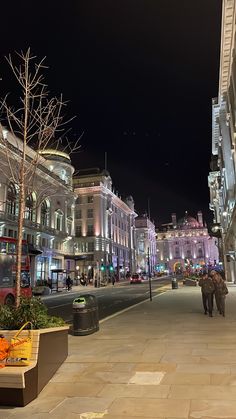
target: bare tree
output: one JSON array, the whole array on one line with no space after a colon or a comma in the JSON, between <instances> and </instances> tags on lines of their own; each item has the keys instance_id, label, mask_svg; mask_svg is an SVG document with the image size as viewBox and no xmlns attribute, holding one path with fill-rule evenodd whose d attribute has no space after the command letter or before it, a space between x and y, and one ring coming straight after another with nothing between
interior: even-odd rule
<instances>
[{"instance_id":1,"label":"bare tree","mask_svg":"<svg viewBox=\"0 0 236 419\"><path fill-rule=\"evenodd\" d=\"M19 208L16 265L16 306L18 307L20 302L21 263L22 255L23 224L24 220L26 198L31 194L34 188L35 179L35 175L42 160L41 152L49 147L66 151L69 155L78 150L80 138L73 142L69 142L65 137L65 126L69 121L63 122L62 109L66 104L61 98L54 97L50 98L47 86L44 82L43 72L46 68L44 64L45 58L38 62L36 57L32 55L29 48L25 53L16 53L17 66L10 55L6 58L11 70L15 77L19 91L19 105L16 109L8 104L8 96L1 100L0 104L3 117L0 126L0 143L1 151L4 152L9 174L9 181L12 181L17 187L19 200L18 202ZM42 201L47 192L44 187L44 192L40 194ZM6 131L11 135L5 135Z\"/></svg>"}]
</instances>

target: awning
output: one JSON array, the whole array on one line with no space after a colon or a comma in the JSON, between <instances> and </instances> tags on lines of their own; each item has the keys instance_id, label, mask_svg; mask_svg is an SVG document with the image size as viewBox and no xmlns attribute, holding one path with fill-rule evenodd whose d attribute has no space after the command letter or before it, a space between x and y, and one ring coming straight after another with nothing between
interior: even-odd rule
<instances>
[{"instance_id":1,"label":"awning","mask_svg":"<svg viewBox=\"0 0 236 419\"><path fill-rule=\"evenodd\" d=\"M33 255L36 256L34 255L39 255L43 253L42 251L35 247L31 244L28 244L28 249L29 255Z\"/></svg>"},{"instance_id":2,"label":"awning","mask_svg":"<svg viewBox=\"0 0 236 419\"><path fill-rule=\"evenodd\" d=\"M64 255L64 259L79 260L84 260L88 257L85 255Z\"/></svg>"},{"instance_id":3,"label":"awning","mask_svg":"<svg viewBox=\"0 0 236 419\"><path fill-rule=\"evenodd\" d=\"M51 272L54 273L66 273L66 271L67 270L63 269L59 268L61 269L52 269Z\"/></svg>"}]
</instances>

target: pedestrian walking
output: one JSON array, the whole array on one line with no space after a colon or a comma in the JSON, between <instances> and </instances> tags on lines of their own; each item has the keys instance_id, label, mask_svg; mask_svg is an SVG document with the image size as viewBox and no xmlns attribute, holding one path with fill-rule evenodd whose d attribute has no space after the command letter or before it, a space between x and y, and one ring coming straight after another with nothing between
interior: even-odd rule
<instances>
[{"instance_id":1,"label":"pedestrian walking","mask_svg":"<svg viewBox=\"0 0 236 419\"><path fill-rule=\"evenodd\" d=\"M211 273L212 277L212 279L215 289L215 295L216 305L219 312L224 318L225 316L225 300L226 296L228 293L228 289L222 277L218 272L214 271L215 272Z\"/></svg>"},{"instance_id":2,"label":"pedestrian walking","mask_svg":"<svg viewBox=\"0 0 236 419\"><path fill-rule=\"evenodd\" d=\"M85 274L83 273L82 272L80 279L80 281L81 285L86 286L87 285L86 282Z\"/></svg>"},{"instance_id":3,"label":"pedestrian walking","mask_svg":"<svg viewBox=\"0 0 236 419\"><path fill-rule=\"evenodd\" d=\"M209 316L212 317L212 295L215 290L215 288L212 280L210 276L205 272L202 277L199 281L199 286L201 287L202 297L202 301L204 310L204 314L207 315L208 312L209 314Z\"/></svg>"},{"instance_id":4,"label":"pedestrian walking","mask_svg":"<svg viewBox=\"0 0 236 419\"><path fill-rule=\"evenodd\" d=\"M72 287L72 281L69 275L68 275L66 279L67 292L68 290L69 292Z\"/></svg>"}]
</instances>

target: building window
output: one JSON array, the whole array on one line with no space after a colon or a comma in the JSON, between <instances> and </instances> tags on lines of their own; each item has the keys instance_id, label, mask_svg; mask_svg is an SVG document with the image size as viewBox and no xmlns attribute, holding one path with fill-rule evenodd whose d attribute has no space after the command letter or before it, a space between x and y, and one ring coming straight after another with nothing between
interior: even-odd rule
<instances>
[{"instance_id":1,"label":"building window","mask_svg":"<svg viewBox=\"0 0 236 419\"><path fill-rule=\"evenodd\" d=\"M80 242L76 242L75 245L75 252L77 253L81 253L81 243Z\"/></svg>"},{"instance_id":2,"label":"building window","mask_svg":"<svg viewBox=\"0 0 236 419\"><path fill-rule=\"evenodd\" d=\"M72 210L71 205L67 205L67 217L72 217Z\"/></svg>"},{"instance_id":3,"label":"building window","mask_svg":"<svg viewBox=\"0 0 236 419\"><path fill-rule=\"evenodd\" d=\"M87 199L87 203L93 203L93 196L88 196Z\"/></svg>"},{"instance_id":4,"label":"building window","mask_svg":"<svg viewBox=\"0 0 236 419\"><path fill-rule=\"evenodd\" d=\"M191 258L192 257L191 254L191 250L189 249L187 249L186 254L187 258Z\"/></svg>"},{"instance_id":5,"label":"building window","mask_svg":"<svg viewBox=\"0 0 236 419\"><path fill-rule=\"evenodd\" d=\"M67 222L66 220L67 226L67 233L70 237L72 233L72 225L73 221L72 217L67 217Z\"/></svg>"},{"instance_id":6,"label":"building window","mask_svg":"<svg viewBox=\"0 0 236 419\"><path fill-rule=\"evenodd\" d=\"M82 235L82 226L81 225L77 225L76 228L75 233L76 237L81 237Z\"/></svg>"},{"instance_id":7,"label":"building window","mask_svg":"<svg viewBox=\"0 0 236 419\"><path fill-rule=\"evenodd\" d=\"M87 218L93 218L93 209L89 209L91 208L87 209Z\"/></svg>"},{"instance_id":8,"label":"building window","mask_svg":"<svg viewBox=\"0 0 236 419\"><path fill-rule=\"evenodd\" d=\"M42 237L41 242L42 247L47 247L47 239L45 238L43 238Z\"/></svg>"},{"instance_id":9,"label":"building window","mask_svg":"<svg viewBox=\"0 0 236 419\"><path fill-rule=\"evenodd\" d=\"M86 242L82 242L81 245L81 252L83 253L87 253L88 249L87 243Z\"/></svg>"},{"instance_id":10,"label":"building window","mask_svg":"<svg viewBox=\"0 0 236 419\"><path fill-rule=\"evenodd\" d=\"M49 264L48 259L49 258L40 256L37 258L36 273L36 280L42 282L40 281L48 280L49 274Z\"/></svg>"},{"instance_id":11,"label":"building window","mask_svg":"<svg viewBox=\"0 0 236 419\"><path fill-rule=\"evenodd\" d=\"M142 241L140 242L139 243L139 250L140 252L144 252L144 242Z\"/></svg>"},{"instance_id":12,"label":"building window","mask_svg":"<svg viewBox=\"0 0 236 419\"><path fill-rule=\"evenodd\" d=\"M75 204L81 204L82 203L82 199L79 195L79 198L78 196L75 202Z\"/></svg>"},{"instance_id":13,"label":"building window","mask_svg":"<svg viewBox=\"0 0 236 419\"><path fill-rule=\"evenodd\" d=\"M11 183L8 186L7 193L6 206L6 210L7 214L16 215L18 214L18 207L17 198L17 194L15 186Z\"/></svg>"},{"instance_id":14,"label":"building window","mask_svg":"<svg viewBox=\"0 0 236 419\"><path fill-rule=\"evenodd\" d=\"M180 258L180 250L179 246L175 246L174 251L174 257L177 258L175 259ZM178 243L177 241L176 243Z\"/></svg>"},{"instance_id":15,"label":"building window","mask_svg":"<svg viewBox=\"0 0 236 419\"><path fill-rule=\"evenodd\" d=\"M13 239L14 235L14 231L11 229L9 229L8 232L8 237L12 237Z\"/></svg>"},{"instance_id":16,"label":"building window","mask_svg":"<svg viewBox=\"0 0 236 419\"><path fill-rule=\"evenodd\" d=\"M61 267L62 261L60 259L52 258L51 265L51 269L60 269Z\"/></svg>"},{"instance_id":17,"label":"building window","mask_svg":"<svg viewBox=\"0 0 236 419\"><path fill-rule=\"evenodd\" d=\"M94 234L94 226L92 224L88 224L87 229L87 236L93 236Z\"/></svg>"},{"instance_id":18,"label":"building window","mask_svg":"<svg viewBox=\"0 0 236 419\"><path fill-rule=\"evenodd\" d=\"M63 213L62 211L58 209L59 210L55 211L55 226L56 230L62 231L62 225L63 217Z\"/></svg>"},{"instance_id":19,"label":"building window","mask_svg":"<svg viewBox=\"0 0 236 419\"><path fill-rule=\"evenodd\" d=\"M94 243L92 242L88 242L88 252L93 252L94 250Z\"/></svg>"},{"instance_id":20,"label":"building window","mask_svg":"<svg viewBox=\"0 0 236 419\"><path fill-rule=\"evenodd\" d=\"M35 197L33 194L29 194L31 195L27 196L25 204L25 216L24 218L31 221L35 222L36 220L36 214L35 201Z\"/></svg>"},{"instance_id":21,"label":"building window","mask_svg":"<svg viewBox=\"0 0 236 419\"><path fill-rule=\"evenodd\" d=\"M77 210L75 212L75 218L77 219L81 219L82 217L82 213L81 209Z\"/></svg>"},{"instance_id":22,"label":"building window","mask_svg":"<svg viewBox=\"0 0 236 419\"><path fill-rule=\"evenodd\" d=\"M45 200L41 205L41 224L44 226L48 226L49 224L49 204L47 200Z\"/></svg>"},{"instance_id":23,"label":"building window","mask_svg":"<svg viewBox=\"0 0 236 419\"><path fill-rule=\"evenodd\" d=\"M199 258L203 257L203 253L202 248L199 248L198 251L198 256Z\"/></svg>"}]
</instances>

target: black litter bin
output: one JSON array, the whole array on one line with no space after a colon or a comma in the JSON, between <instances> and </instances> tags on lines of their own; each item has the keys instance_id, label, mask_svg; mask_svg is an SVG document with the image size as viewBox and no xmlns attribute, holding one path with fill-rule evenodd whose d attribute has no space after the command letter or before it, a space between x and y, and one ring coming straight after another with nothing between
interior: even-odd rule
<instances>
[{"instance_id":1,"label":"black litter bin","mask_svg":"<svg viewBox=\"0 0 236 419\"><path fill-rule=\"evenodd\" d=\"M88 294L83 295L79 296L73 301L73 335L79 336L91 334L99 330L98 306L96 296Z\"/></svg>"},{"instance_id":2,"label":"black litter bin","mask_svg":"<svg viewBox=\"0 0 236 419\"><path fill-rule=\"evenodd\" d=\"M178 289L178 282L176 278L173 278L172 281L172 289Z\"/></svg>"}]
</instances>

